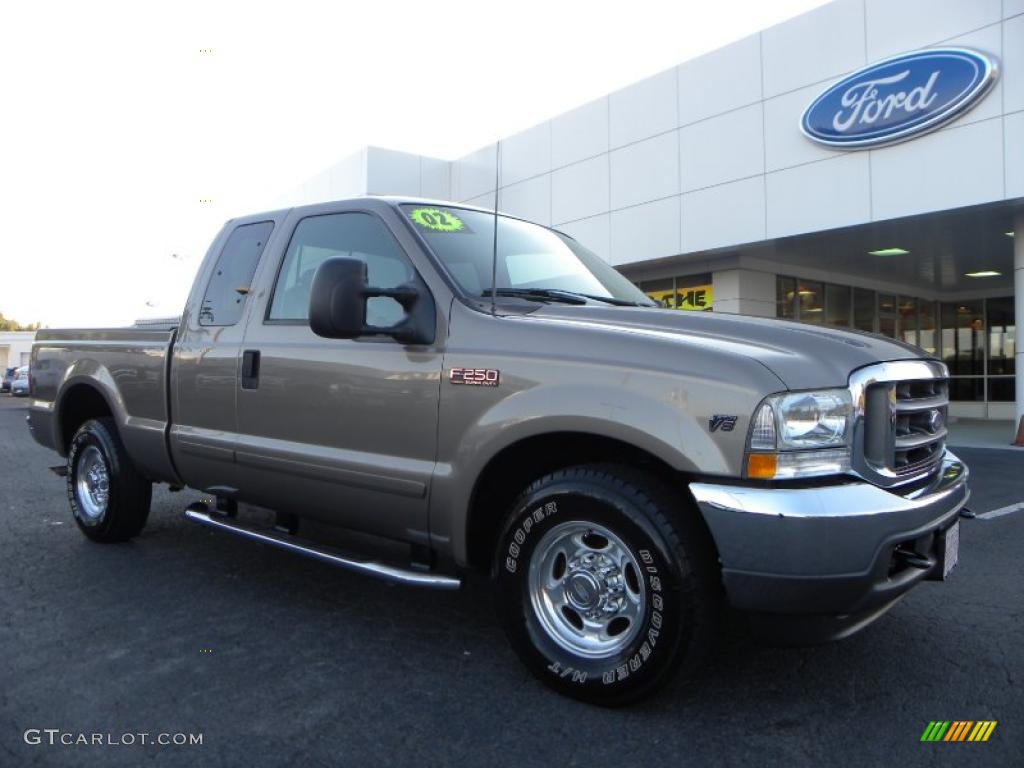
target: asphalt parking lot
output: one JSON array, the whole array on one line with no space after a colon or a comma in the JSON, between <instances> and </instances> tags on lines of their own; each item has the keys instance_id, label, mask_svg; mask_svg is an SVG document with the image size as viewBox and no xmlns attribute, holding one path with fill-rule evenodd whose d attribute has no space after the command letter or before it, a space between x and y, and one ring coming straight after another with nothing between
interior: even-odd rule
<instances>
[{"instance_id":1,"label":"asphalt parking lot","mask_svg":"<svg viewBox=\"0 0 1024 768\"><path fill-rule=\"evenodd\" d=\"M0 766L48 765L515 765L520 766L789 765L1019 765L1024 744L1024 578L1024 512L964 523L960 564L948 584L925 583L871 628L839 644L783 650L754 644L739 621L731 622L718 653L697 685L675 685L650 701L626 710L604 710L560 698L529 677L508 647L493 617L486 584L478 578L456 593L441 593L394 587L200 528L183 520L182 510L197 494L156 491L149 525L141 537L125 545L93 545L78 532L68 512L63 482L46 469L60 460L31 441L24 424L26 401L0 397ZM979 513L1024 499L1024 452L962 450L974 472L972 508ZM54 729L73 734L202 734L202 745L53 745L24 743L28 729ZM988 743L920 743L929 720L997 720Z\"/></svg>"}]
</instances>

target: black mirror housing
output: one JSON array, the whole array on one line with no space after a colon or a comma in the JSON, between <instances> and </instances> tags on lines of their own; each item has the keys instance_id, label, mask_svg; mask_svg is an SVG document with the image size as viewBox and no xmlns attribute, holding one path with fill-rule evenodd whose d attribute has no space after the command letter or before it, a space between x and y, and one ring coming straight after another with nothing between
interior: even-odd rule
<instances>
[{"instance_id":1,"label":"black mirror housing","mask_svg":"<svg viewBox=\"0 0 1024 768\"><path fill-rule=\"evenodd\" d=\"M390 289L369 287L366 263L358 259L335 257L323 262L314 275L310 296L309 320L311 329L315 334L327 338L349 339L369 335L387 335L404 344L432 344L435 338L436 322L434 302L425 286L412 282ZM384 328L366 325L366 300L373 297L389 297L398 302L407 316L394 326Z\"/></svg>"}]
</instances>

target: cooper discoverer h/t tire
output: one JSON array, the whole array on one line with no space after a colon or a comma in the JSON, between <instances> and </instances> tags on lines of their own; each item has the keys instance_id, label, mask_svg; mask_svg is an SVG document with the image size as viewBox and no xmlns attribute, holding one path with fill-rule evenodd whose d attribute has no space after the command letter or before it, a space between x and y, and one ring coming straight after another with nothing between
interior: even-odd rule
<instances>
[{"instance_id":1,"label":"cooper discoverer h/t tire","mask_svg":"<svg viewBox=\"0 0 1024 768\"><path fill-rule=\"evenodd\" d=\"M72 438L67 457L67 490L70 506L76 522L84 534L92 540L100 542L115 542L128 540L139 534L147 521L151 502L152 484L138 473L131 461L111 418L87 420L78 430Z\"/></svg>"},{"instance_id":2,"label":"cooper discoverer h/t tire","mask_svg":"<svg viewBox=\"0 0 1024 768\"><path fill-rule=\"evenodd\" d=\"M620 465L585 465L552 472L531 484L512 506L501 535L491 571L497 612L513 647L530 670L546 684L571 697L603 705L622 705L648 694L668 681L679 668L693 673L707 653L717 631L721 587L711 539L700 517L687 508L679 493L652 474Z\"/></svg>"}]
</instances>

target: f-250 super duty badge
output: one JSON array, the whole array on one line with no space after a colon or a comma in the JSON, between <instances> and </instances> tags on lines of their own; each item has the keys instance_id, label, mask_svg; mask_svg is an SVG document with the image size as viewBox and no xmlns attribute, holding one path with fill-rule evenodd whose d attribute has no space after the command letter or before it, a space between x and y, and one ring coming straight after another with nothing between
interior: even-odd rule
<instances>
[{"instance_id":1,"label":"f-250 super duty badge","mask_svg":"<svg viewBox=\"0 0 1024 768\"><path fill-rule=\"evenodd\" d=\"M449 380L451 384L495 387L499 385L500 377L500 371L496 369L478 368L468 368L454 367L449 370Z\"/></svg>"}]
</instances>

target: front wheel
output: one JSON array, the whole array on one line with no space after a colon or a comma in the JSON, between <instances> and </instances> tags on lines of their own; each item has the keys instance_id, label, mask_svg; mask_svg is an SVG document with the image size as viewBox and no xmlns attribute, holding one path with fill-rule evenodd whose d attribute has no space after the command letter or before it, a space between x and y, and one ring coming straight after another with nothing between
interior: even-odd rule
<instances>
[{"instance_id":1,"label":"front wheel","mask_svg":"<svg viewBox=\"0 0 1024 768\"><path fill-rule=\"evenodd\" d=\"M79 527L88 538L101 542L125 541L139 534L146 523L151 503L152 484L138 473L128 456L113 421L107 418L86 421L72 437L67 460L67 492L72 512Z\"/></svg>"},{"instance_id":2,"label":"front wheel","mask_svg":"<svg viewBox=\"0 0 1024 768\"><path fill-rule=\"evenodd\" d=\"M500 539L492 574L498 613L512 644L528 668L545 683L568 696L600 704L617 705L637 699L668 681L679 667L695 671L715 636L720 591L710 536L697 515L659 477L626 467L591 465L556 471L534 482L514 504Z\"/></svg>"}]
</instances>

